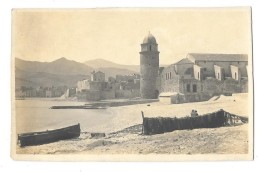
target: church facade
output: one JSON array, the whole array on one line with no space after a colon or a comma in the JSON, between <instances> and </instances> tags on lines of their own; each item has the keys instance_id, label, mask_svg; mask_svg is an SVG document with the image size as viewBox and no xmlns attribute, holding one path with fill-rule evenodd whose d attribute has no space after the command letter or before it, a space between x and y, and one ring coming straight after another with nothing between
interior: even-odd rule
<instances>
[{"instance_id":1,"label":"church facade","mask_svg":"<svg viewBox=\"0 0 260 172\"><path fill-rule=\"evenodd\" d=\"M161 99L169 99L171 103L180 103L200 101L205 101L214 96L217 96L222 94L226 95L230 95L233 93L239 93L248 92L248 73L247 69L248 61L248 56L245 54L216 54L194 53L189 53L186 57L179 61L164 68L159 68L159 58L158 45L155 38L150 33L144 40L144 44L141 44L142 48L142 52L145 51L145 53L141 53L141 87L140 91L143 98L150 98L143 95L151 90L152 93L157 93L156 90L158 90L159 95L153 94ZM143 46L157 55L157 56L148 55L144 57L143 54L146 54L147 49L143 50ZM149 39L152 43L156 43L156 47L150 50L149 47L150 44ZM154 59L157 63L152 63ZM154 64L156 65L149 65Z\"/></svg>"}]
</instances>

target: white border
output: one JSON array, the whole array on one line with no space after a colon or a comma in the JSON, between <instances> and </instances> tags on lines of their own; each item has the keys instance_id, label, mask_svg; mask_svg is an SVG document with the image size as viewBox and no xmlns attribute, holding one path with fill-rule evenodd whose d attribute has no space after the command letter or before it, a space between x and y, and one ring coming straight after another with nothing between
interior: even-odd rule
<instances>
[{"instance_id":1,"label":"white border","mask_svg":"<svg viewBox=\"0 0 260 172\"><path fill-rule=\"evenodd\" d=\"M260 70L258 66L260 57L259 48L260 43L259 38L259 34L260 30L259 25L260 7L258 3L259 0L238 0L234 1L222 0L177 0L168 2L163 0L94 0L25 0L8 0L6 1L0 1L0 19L1 23L0 28L0 40L1 44L0 53L0 94L1 106L0 119L0 171L24 171L28 172L33 171L75 171L105 171L109 170L118 171L160 171L164 170L179 171L185 171L190 170L194 172L197 171L201 172L206 171L248 171L256 171L259 163L259 147L256 146L260 144L259 139L259 118L257 114L260 112L257 106L257 99L259 95L259 79L256 78ZM122 7L227 7L230 6L252 6L253 26L253 44L254 70L255 76L254 80L255 86L255 149L255 160L250 162L197 162L153 163L112 163L80 162L76 163L68 162L64 163L60 162L51 163L45 162L31 162L13 161L10 157L10 151L11 111L10 87L11 45L11 9L16 8L71 8Z\"/></svg>"}]
</instances>

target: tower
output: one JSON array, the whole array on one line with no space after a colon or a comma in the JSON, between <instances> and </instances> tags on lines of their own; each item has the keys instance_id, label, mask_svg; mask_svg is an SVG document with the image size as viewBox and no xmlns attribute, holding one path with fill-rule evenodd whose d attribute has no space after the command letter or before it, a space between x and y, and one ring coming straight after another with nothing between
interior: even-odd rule
<instances>
[{"instance_id":1,"label":"tower","mask_svg":"<svg viewBox=\"0 0 260 172\"><path fill-rule=\"evenodd\" d=\"M140 71L141 75L140 82L140 89L141 97L147 99L157 99L158 97L159 92L157 89L156 84L156 80L158 76L159 66L159 56L158 45L155 38L152 34L149 33L144 39L142 45L141 43L140 62Z\"/></svg>"}]
</instances>

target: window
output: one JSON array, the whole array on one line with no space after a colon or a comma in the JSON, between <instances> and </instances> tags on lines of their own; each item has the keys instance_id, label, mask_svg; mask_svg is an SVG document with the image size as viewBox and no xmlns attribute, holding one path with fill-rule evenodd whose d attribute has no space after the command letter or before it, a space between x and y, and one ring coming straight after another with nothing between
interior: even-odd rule
<instances>
[{"instance_id":1,"label":"window","mask_svg":"<svg viewBox=\"0 0 260 172\"><path fill-rule=\"evenodd\" d=\"M185 74L191 74L192 72L192 68L188 68L185 72ZM176 71L176 70L175 69L175 71Z\"/></svg>"},{"instance_id":2,"label":"window","mask_svg":"<svg viewBox=\"0 0 260 172\"><path fill-rule=\"evenodd\" d=\"M193 92L197 92L197 85L195 84L193 84Z\"/></svg>"},{"instance_id":3,"label":"window","mask_svg":"<svg viewBox=\"0 0 260 172\"><path fill-rule=\"evenodd\" d=\"M219 72L217 78L218 80L219 78Z\"/></svg>"},{"instance_id":4,"label":"window","mask_svg":"<svg viewBox=\"0 0 260 172\"><path fill-rule=\"evenodd\" d=\"M197 76L199 80L200 78L200 73L198 71L198 76Z\"/></svg>"},{"instance_id":5,"label":"window","mask_svg":"<svg viewBox=\"0 0 260 172\"><path fill-rule=\"evenodd\" d=\"M237 78L237 73L235 71L235 81Z\"/></svg>"},{"instance_id":6,"label":"window","mask_svg":"<svg viewBox=\"0 0 260 172\"><path fill-rule=\"evenodd\" d=\"M190 92L190 84L187 84L186 87L187 92Z\"/></svg>"},{"instance_id":7,"label":"window","mask_svg":"<svg viewBox=\"0 0 260 172\"><path fill-rule=\"evenodd\" d=\"M149 49L151 52L152 47L150 44Z\"/></svg>"},{"instance_id":8,"label":"window","mask_svg":"<svg viewBox=\"0 0 260 172\"><path fill-rule=\"evenodd\" d=\"M171 75L171 71L170 74L170 80L172 78Z\"/></svg>"}]
</instances>

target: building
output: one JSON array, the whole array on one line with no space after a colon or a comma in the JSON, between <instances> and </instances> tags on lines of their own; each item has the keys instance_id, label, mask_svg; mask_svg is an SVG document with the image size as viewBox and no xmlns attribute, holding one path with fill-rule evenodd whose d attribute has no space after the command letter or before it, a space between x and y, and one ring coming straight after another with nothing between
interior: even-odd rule
<instances>
[{"instance_id":1,"label":"building","mask_svg":"<svg viewBox=\"0 0 260 172\"><path fill-rule=\"evenodd\" d=\"M69 88L65 91L64 96L66 98L68 98L73 96L76 95L76 88Z\"/></svg>"},{"instance_id":2,"label":"building","mask_svg":"<svg viewBox=\"0 0 260 172\"><path fill-rule=\"evenodd\" d=\"M97 72L93 71L91 74L91 81L104 82L105 82L105 74L103 72L99 71Z\"/></svg>"},{"instance_id":3,"label":"building","mask_svg":"<svg viewBox=\"0 0 260 172\"><path fill-rule=\"evenodd\" d=\"M205 101L214 96L223 94L228 95L235 93L247 92L248 79L247 68L248 62L248 58L246 54L213 54L193 53L189 53L187 57L163 69L160 76L161 82L160 94L162 97L166 93L180 93L175 96L170 96L173 103L178 103L200 101Z\"/></svg>"},{"instance_id":4,"label":"building","mask_svg":"<svg viewBox=\"0 0 260 172\"><path fill-rule=\"evenodd\" d=\"M155 38L152 34L149 33L144 39L142 45L141 43L140 62L140 72L141 76L140 81L140 89L141 97L147 99L154 99L158 98L159 92L159 90L157 82L159 67L159 56L158 45Z\"/></svg>"},{"instance_id":5,"label":"building","mask_svg":"<svg viewBox=\"0 0 260 172\"><path fill-rule=\"evenodd\" d=\"M225 95L231 95L234 93L248 92L248 71L247 73L248 57L246 54L217 54L195 53L189 53L186 57L179 61L166 67L159 67L159 54L157 41L153 35L149 33L144 39L141 45L140 60L140 69L141 74L140 81L140 92L142 98L151 99L160 98L163 102L179 103L199 101L203 101L207 100L213 96L224 94Z\"/></svg>"},{"instance_id":6,"label":"building","mask_svg":"<svg viewBox=\"0 0 260 172\"><path fill-rule=\"evenodd\" d=\"M116 80L115 78L116 82L120 83L121 82L134 82L135 79L140 79L140 75L138 74L135 74L131 75L116 75Z\"/></svg>"},{"instance_id":7,"label":"building","mask_svg":"<svg viewBox=\"0 0 260 172\"><path fill-rule=\"evenodd\" d=\"M96 101L106 99L114 99L115 97L115 91L113 86L115 78L110 78L108 79L112 81L110 82L106 81L105 78L105 73L99 71L97 72L93 71L91 74L91 78L90 80L86 79L87 80L78 81L76 90L78 99L83 100L92 101Z\"/></svg>"},{"instance_id":8,"label":"building","mask_svg":"<svg viewBox=\"0 0 260 172\"><path fill-rule=\"evenodd\" d=\"M108 76L108 82L112 83L116 83L116 79L115 78L110 76L109 78Z\"/></svg>"},{"instance_id":9,"label":"building","mask_svg":"<svg viewBox=\"0 0 260 172\"><path fill-rule=\"evenodd\" d=\"M46 92L46 97L50 97L48 98L53 97L54 97L53 91L51 90L46 90L45 94Z\"/></svg>"},{"instance_id":10,"label":"building","mask_svg":"<svg viewBox=\"0 0 260 172\"><path fill-rule=\"evenodd\" d=\"M110 76L106 82L105 79L105 74L101 72L92 72L91 79L92 80L86 80L78 81L77 86L77 95L78 99L83 100L91 101L95 101L107 99L124 98L131 98L140 97L140 75L136 74L130 75L116 75L116 78L111 77Z\"/></svg>"},{"instance_id":11,"label":"building","mask_svg":"<svg viewBox=\"0 0 260 172\"><path fill-rule=\"evenodd\" d=\"M89 80L87 79L82 80L77 82L77 87L76 91L78 92L82 92L86 91L89 87Z\"/></svg>"}]
</instances>

